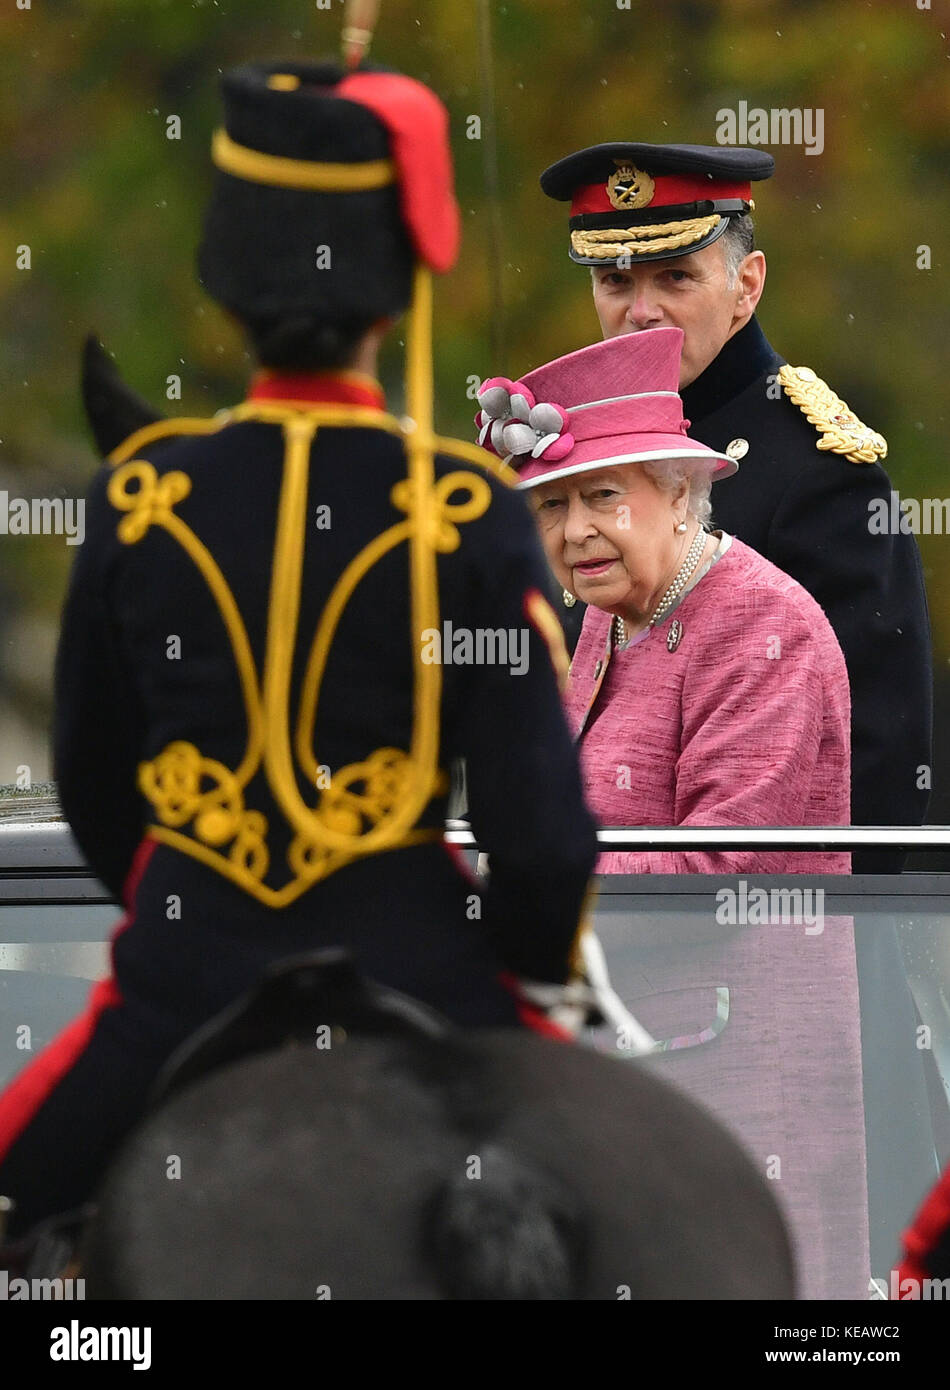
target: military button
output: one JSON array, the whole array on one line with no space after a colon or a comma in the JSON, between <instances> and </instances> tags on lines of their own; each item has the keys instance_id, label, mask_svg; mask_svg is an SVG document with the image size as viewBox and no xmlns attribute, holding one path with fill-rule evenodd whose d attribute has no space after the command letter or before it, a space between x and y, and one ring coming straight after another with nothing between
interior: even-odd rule
<instances>
[{"instance_id":1,"label":"military button","mask_svg":"<svg viewBox=\"0 0 950 1390\"><path fill-rule=\"evenodd\" d=\"M750 446L747 440L743 438L736 438L728 444L725 451L727 455L734 460L738 460L744 457L748 452Z\"/></svg>"}]
</instances>

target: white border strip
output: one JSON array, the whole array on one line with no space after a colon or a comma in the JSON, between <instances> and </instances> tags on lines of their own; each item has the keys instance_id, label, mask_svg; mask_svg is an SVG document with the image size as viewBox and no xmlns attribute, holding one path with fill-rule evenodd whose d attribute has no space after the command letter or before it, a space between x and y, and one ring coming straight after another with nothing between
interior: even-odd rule
<instances>
[{"instance_id":1,"label":"white border strip","mask_svg":"<svg viewBox=\"0 0 950 1390\"><path fill-rule=\"evenodd\" d=\"M660 848L673 850L742 849L765 847L800 849L847 850L865 848L910 847L916 849L950 848L950 826L870 827L834 826L830 827L648 827L599 829L597 837L602 849L641 851ZM448 828L444 837L448 843L469 847L477 842L469 829ZM449 822L451 828L465 823Z\"/></svg>"},{"instance_id":2,"label":"white border strip","mask_svg":"<svg viewBox=\"0 0 950 1390\"><path fill-rule=\"evenodd\" d=\"M738 471L738 463L729 457L710 450L665 450L644 452L619 456L613 456L544 473L534 478L518 483L515 490L525 490L556 479L613 465L659 459L693 459L699 461L720 461L733 466L729 471L719 469L714 476L714 481ZM516 460L525 457L521 455L508 455L503 462L517 471Z\"/></svg>"},{"instance_id":3,"label":"white border strip","mask_svg":"<svg viewBox=\"0 0 950 1390\"><path fill-rule=\"evenodd\" d=\"M654 391L601 399L566 408L568 414L576 413L602 405L627 401L631 400L666 397L678 397L679 393L675 391Z\"/></svg>"}]
</instances>

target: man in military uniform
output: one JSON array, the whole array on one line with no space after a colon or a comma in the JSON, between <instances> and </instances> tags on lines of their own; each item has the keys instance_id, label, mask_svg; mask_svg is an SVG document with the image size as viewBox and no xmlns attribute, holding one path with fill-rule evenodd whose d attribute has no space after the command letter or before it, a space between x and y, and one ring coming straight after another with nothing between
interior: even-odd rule
<instances>
[{"instance_id":1,"label":"man in military uniform","mask_svg":"<svg viewBox=\"0 0 950 1390\"><path fill-rule=\"evenodd\" d=\"M766 259L753 240L751 184L771 176L775 161L760 149L613 143L585 149L550 166L541 177L542 190L552 198L571 201L570 258L591 269L594 303L604 338L669 324L685 331L681 392L692 436L740 461L739 473L715 497L715 520L796 579L815 597L831 621L847 661L852 696L852 821L855 825L922 824L926 812L931 758L932 680L929 622L919 551L913 536L871 534L871 504L890 498L891 484L880 462L887 453L884 438L862 424L810 367L791 367L766 341L755 312L765 281ZM884 852L854 854L854 872L898 872L904 856ZM565 625L574 642L579 631L583 604L567 610Z\"/></svg>"},{"instance_id":2,"label":"man in military uniform","mask_svg":"<svg viewBox=\"0 0 950 1390\"><path fill-rule=\"evenodd\" d=\"M791 575L817 599L835 630L849 669L852 709L852 822L856 825L921 824L926 812L931 759L932 673L927 603L918 548L910 534L873 534L868 525L876 501L889 502L891 486L882 464L887 447L809 367L792 367L767 342L755 313L765 283L766 259L754 244L752 184L772 176L775 160L759 149L625 143L602 144L568 156L544 171L540 187L553 199L571 202L569 257L591 271L594 303L604 338L672 324L685 333L680 389L692 437L739 460L739 472L716 492L714 520ZM915 1031L916 1018L893 924L879 919L858 924L856 935L864 1037L872 1227L872 1254L887 1259L894 1246L893 1223L933 1178L933 1138ZM885 851L853 854L853 872L899 872L905 856ZM564 625L573 646L585 607L565 590ZM899 1164L895 1161L894 1132L904 1135Z\"/></svg>"},{"instance_id":3,"label":"man in military uniform","mask_svg":"<svg viewBox=\"0 0 950 1390\"><path fill-rule=\"evenodd\" d=\"M88 1009L0 1097L0 1192L14 1200L10 1235L88 1198L117 1143L142 1114L152 1081L171 1052L196 1028L252 987L275 960L326 947L344 948L365 974L428 1003L462 1026L516 1025L531 1016L519 980L559 985L568 978L596 841L561 708L555 666L567 667L557 619L542 597L546 571L525 504L482 450L434 437L431 419L430 272L448 270L456 256L458 229L445 110L429 89L397 73L295 62L241 67L224 78L226 120L212 147L218 174L199 262L204 285L244 324L261 366L244 403L209 420L149 423L113 451L89 492L86 539L70 582L56 671L55 766L64 811L91 866L128 908L113 940L113 973L95 988ZM467 758L472 826L493 864L487 889L447 853L443 838L450 759ZM407 419L390 416L374 373L379 340L408 306Z\"/></svg>"}]
</instances>

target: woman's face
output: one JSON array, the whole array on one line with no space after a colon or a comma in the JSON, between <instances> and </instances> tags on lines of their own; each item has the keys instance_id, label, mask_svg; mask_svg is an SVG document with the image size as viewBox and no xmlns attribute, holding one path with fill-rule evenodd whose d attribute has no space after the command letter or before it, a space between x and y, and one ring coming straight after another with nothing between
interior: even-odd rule
<instances>
[{"instance_id":1,"label":"woman's face","mask_svg":"<svg viewBox=\"0 0 950 1390\"><path fill-rule=\"evenodd\" d=\"M691 524L687 533L678 533L675 527L687 517L688 483L676 495L660 489L638 463L631 463L578 474L541 484L529 492L544 551L559 583L583 601L636 623L648 620L673 577L696 530Z\"/></svg>"}]
</instances>

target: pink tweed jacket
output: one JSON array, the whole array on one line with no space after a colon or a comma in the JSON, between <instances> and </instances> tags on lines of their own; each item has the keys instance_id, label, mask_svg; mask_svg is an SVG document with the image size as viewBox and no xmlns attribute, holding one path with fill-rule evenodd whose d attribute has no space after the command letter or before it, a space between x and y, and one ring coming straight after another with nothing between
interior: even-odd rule
<instances>
[{"instance_id":1,"label":"pink tweed jacket","mask_svg":"<svg viewBox=\"0 0 950 1390\"><path fill-rule=\"evenodd\" d=\"M611 655L609 615L589 608L573 663L566 708L580 747L587 800L601 825L831 825L849 822L849 686L844 660L826 616L802 587L742 543L736 540L662 624ZM737 925L721 925L713 889L708 912L693 913L685 924L667 912L629 921L622 930L623 1000L662 1047L646 1062L733 1128L773 1187L788 1219L798 1262L801 1296L807 1299L866 1299L870 1275L859 1001L852 920L828 916L817 927L776 914ZM604 853L597 864L601 873L712 873L755 876L768 874L849 872L850 855L811 853L660 853Z\"/></svg>"},{"instance_id":2,"label":"pink tweed jacket","mask_svg":"<svg viewBox=\"0 0 950 1390\"><path fill-rule=\"evenodd\" d=\"M830 624L814 599L794 580L736 539L664 622L633 639L626 649L611 653L611 616L590 606L571 667L566 713L580 745L586 800L602 826L787 826L848 824L850 820L850 695L845 661ZM849 873L851 855L840 853L659 853L604 853L598 864L599 872Z\"/></svg>"}]
</instances>

